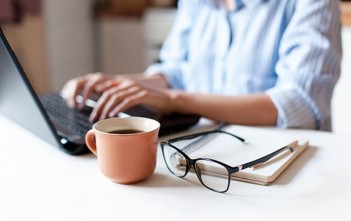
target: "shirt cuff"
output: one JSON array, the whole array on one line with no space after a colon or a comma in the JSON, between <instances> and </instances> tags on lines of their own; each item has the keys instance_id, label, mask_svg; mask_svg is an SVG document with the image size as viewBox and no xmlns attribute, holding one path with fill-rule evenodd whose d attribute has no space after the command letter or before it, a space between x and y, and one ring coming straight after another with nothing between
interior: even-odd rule
<instances>
[{"instance_id":1,"label":"shirt cuff","mask_svg":"<svg viewBox=\"0 0 351 221\"><path fill-rule=\"evenodd\" d=\"M308 104L307 99L293 87L289 88L275 88L269 89L266 93L271 99L276 107L278 111L278 116L277 127L286 128L296 128L313 129L317 129L317 121L315 116L311 108Z\"/></svg>"},{"instance_id":2,"label":"shirt cuff","mask_svg":"<svg viewBox=\"0 0 351 221\"><path fill-rule=\"evenodd\" d=\"M181 74L178 68L174 65L168 64L168 65L161 63L157 63L159 64L154 64L150 66L145 70L145 74L148 76L151 76L157 74L162 74L166 79L170 87L174 89L184 89L181 78Z\"/></svg>"}]
</instances>

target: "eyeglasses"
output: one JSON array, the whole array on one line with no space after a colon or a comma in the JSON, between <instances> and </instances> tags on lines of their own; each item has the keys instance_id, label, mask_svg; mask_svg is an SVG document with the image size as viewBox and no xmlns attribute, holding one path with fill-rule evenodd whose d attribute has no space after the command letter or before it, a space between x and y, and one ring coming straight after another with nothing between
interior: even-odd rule
<instances>
[{"instance_id":1,"label":"eyeglasses","mask_svg":"<svg viewBox=\"0 0 351 221\"><path fill-rule=\"evenodd\" d=\"M221 130L215 130L213 131L208 131L184 136L161 142L162 153L167 167L171 173L178 177L184 178L192 168L194 170L201 184L210 190L221 193L227 192L229 188L232 174L236 173L244 169L257 166L271 159L286 150L295 151L291 146L285 146L267 155L244 164L232 167L222 162L209 158L200 158L192 159L187 155L197 148L212 136L218 134L222 134L230 136L244 143L245 139L231 133ZM211 169L216 168L217 174L223 174L224 178L215 178L215 176L211 176ZM178 142L188 141L186 145L178 143ZM182 145L182 148L176 147L175 143L179 144L178 146ZM188 140L192 140L190 144Z\"/></svg>"}]
</instances>

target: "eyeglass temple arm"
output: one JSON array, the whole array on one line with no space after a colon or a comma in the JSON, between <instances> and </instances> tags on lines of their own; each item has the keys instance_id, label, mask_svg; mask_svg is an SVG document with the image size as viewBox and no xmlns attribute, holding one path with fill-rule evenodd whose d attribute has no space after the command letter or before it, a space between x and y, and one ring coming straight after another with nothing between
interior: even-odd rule
<instances>
[{"instance_id":1,"label":"eyeglass temple arm","mask_svg":"<svg viewBox=\"0 0 351 221\"><path fill-rule=\"evenodd\" d=\"M192 134L177 138L172 139L167 142L174 142L182 140L192 139L198 137L198 136L202 136L215 133L221 133L229 135L241 141L241 142L245 142L245 139L238 136L234 134L221 130L211 130L213 131L208 131L196 133Z\"/></svg>"},{"instance_id":2,"label":"eyeglass temple arm","mask_svg":"<svg viewBox=\"0 0 351 221\"><path fill-rule=\"evenodd\" d=\"M274 157L278 155L284 151L289 149L292 153L294 150L292 146L290 145L286 146L285 146L275 151L274 152L260 158L250 162L244 164L240 166L239 165L240 169L241 170L258 165L268 161Z\"/></svg>"}]
</instances>

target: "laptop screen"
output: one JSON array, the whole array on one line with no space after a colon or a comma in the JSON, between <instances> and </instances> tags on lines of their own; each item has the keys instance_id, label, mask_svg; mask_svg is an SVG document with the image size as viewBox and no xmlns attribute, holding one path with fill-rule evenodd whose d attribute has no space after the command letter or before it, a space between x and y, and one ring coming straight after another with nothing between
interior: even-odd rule
<instances>
[{"instance_id":1,"label":"laptop screen","mask_svg":"<svg viewBox=\"0 0 351 221\"><path fill-rule=\"evenodd\" d=\"M42 107L22 68L6 39L1 29L0 30L0 112L29 130L53 145L60 147L57 136L55 135L53 126L48 119L48 117Z\"/></svg>"}]
</instances>

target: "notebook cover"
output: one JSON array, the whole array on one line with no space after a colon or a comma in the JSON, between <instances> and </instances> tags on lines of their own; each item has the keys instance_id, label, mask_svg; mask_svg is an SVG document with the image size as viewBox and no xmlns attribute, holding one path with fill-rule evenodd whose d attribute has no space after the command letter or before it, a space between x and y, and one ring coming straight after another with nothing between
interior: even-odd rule
<instances>
[{"instance_id":1,"label":"notebook cover","mask_svg":"<svg viewBox=\"0 0 351 221\"><path fill-rule=\"evenodd\" d=\"M241 143L228 136L218 135L200 146L188 154L192 158L197 158L206 157L218 160L231 166L237 166L257 159L271 153L280 148L287 145L292 146L294 150L293 152L287 151L282 153L261 165L257 168L248 168L232 175L232 179L242 181L258 184L265 185L272 183L304 150L306 150L309 144L307 139L302 137L298 138L283 130L274 128L267 128L230 125L223 129L237 135L245 139L245 143ZM210 168L209 173L214 176L224 176L215 168Z\"/></svg>"}]
</instances>

